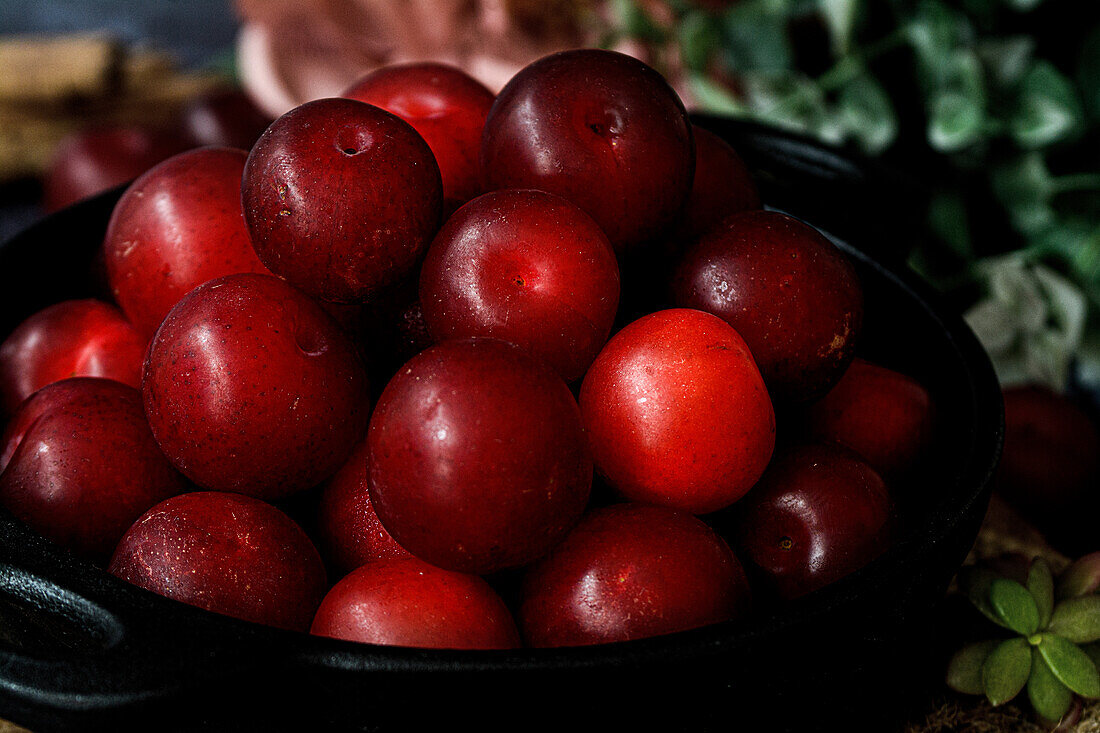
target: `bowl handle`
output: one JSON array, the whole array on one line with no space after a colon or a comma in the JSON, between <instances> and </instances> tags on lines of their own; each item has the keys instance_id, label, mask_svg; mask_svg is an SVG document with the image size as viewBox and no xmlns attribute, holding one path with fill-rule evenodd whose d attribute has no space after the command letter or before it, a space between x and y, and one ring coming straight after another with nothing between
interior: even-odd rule
<instances>
[{"instance_id":1,"label":"bowl handle","mask_svg":"<svg viewBox=\"0 0 1100 733\"><path fill-rule=\"evenodd\" d=\"M124 723L128 728L144 714L170 700L181 701L175 708L200 708L211 702L211 690L232 689L231 679L264 653L246 624L173 602L127 584L43 539L0 509L0 592L0 709L5 717L38 730L98 727ZM195 695L201 695L202 706L195 705Z\"/></svg>"}]
</instances>

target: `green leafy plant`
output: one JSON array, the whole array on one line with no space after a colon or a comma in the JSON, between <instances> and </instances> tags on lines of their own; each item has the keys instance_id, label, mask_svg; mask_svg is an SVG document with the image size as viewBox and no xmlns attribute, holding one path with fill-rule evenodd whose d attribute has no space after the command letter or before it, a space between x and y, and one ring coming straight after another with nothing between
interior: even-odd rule
<instances>
[{"instance_id":1,"label":"green leafy plant","mask_svg":"<svg viewBox=\"0 0 1100 733\"><path fill-rule=\"evenodd\" d=\"M994 706L1009 702L1025 691L1033 709L1042 718L1055 724L1068 712L1075 695L1087 699L1100 698L1100 672L1096 666L1100 658L1100 585L1100 552L1083 558L1067 569L1057 581L1044 559L1033 560L1024 579L1010 579L982 567L967 568L960 576L960 585L976 609L1001 630L1001 637L966 645L950 659L946 675L947 685L961 693L985 696Z\"/></svg>"},{"instance_id":2,"label":"green leafy plant","mask_svg":"<svg viewBox=\"0 0 1100 733\"><path fill-rule=\"evenodd\" d=\"M1012 254L1059 277L1086 308L1085 325L1049 359L1018 348L993 355L1004 381L1040 381L1060 390L1076 362L1091 362L1088 372L1100 374L1100 317L1100 13L1072 0L737 0L730 2L679 0L616 0L613 5L617 40L627 36L653 50L652 56L702 110L762 121L891 158L898 166L918 171L934 191L929 213L929 236L911 262L926 277L976 303L996 296L996 268L986 260Z\"/></svg>"}]
</instances>

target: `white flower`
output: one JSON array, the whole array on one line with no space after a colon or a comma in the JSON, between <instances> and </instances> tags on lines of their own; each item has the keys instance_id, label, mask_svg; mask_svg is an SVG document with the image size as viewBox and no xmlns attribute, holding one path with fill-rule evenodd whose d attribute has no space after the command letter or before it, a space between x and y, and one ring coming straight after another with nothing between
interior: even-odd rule
<instances>
[{"instance_id":1,"label":"white flower","mask_svg":"<svg viewBox=\"0 0 1100 733\"><path fill-rule=\"evenodd\" d=\"M966 313L965 318L991 357L1002 384L1040 383L1059 391L1065 388L1073 358L1082 341L1087 310L1086 296L1073 284L1046 266L1029 262L1017 253L984 260L976 267L986 285L987 295Z\"/></svg>"}]
</instances>

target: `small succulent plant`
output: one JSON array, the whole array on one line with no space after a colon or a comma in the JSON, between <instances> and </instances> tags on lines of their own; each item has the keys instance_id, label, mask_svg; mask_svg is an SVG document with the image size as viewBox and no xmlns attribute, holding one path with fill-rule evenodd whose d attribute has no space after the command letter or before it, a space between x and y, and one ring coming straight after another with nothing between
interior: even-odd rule
<instances>
[{"instance_id":1,"label":"small succulent plant","mask_svg":"<svg viewBox=\"0 0 1100 733\"><path fill-rule=\"evenodd\" d=\"M1071 707L1075 696L1087 699L1100 698L1100 594L1100 553L1092 553L1073 563L1056 581L1046 560L1036 559L1013 579L986 567L968 567L960 576L960 585L976 609L1005 632L998 638L967 645L954 654L947 669L946 683L958 692L985 696L995 706L1010 701L1026 688L1031 705L1042 719L1057 723Z\"/></svg>"}]
</instances>

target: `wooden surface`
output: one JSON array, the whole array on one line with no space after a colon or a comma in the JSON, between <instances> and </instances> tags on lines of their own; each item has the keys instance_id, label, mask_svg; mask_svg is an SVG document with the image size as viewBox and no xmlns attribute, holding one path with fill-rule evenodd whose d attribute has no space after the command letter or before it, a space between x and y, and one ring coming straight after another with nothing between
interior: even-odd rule
<instances>
[{"instance_id":1,"label":"wooden surface","mask_svg":"<svg viewBox=\"0 0 1100 733\"><path fill-rule=\"evenodd\" d=\"M107 34L51 36L20 36L0 38L0 183L38 176L48 167L57 144L69 133L86 126L122 124L170 125L176 122L184 106L198 95L217 86L220 78L211 72L182 72L166 53L127 46Z\"/></svg>"}]
</instances>

